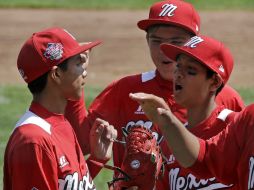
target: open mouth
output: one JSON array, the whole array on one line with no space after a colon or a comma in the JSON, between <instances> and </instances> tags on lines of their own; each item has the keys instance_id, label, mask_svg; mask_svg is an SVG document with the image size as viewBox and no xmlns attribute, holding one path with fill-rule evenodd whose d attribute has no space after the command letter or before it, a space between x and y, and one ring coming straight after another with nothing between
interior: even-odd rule
<instances>
[{"instance_id":1,"label":"open mouth","mask_svg":"<svg viewBox=\"0 0 254 190\"><path fill-rule=\"evenodd\" d=\"M177 84L175 84L175 91L179 91L182 90L183 87L181 85Z\"/></svg>"}]
</instances>

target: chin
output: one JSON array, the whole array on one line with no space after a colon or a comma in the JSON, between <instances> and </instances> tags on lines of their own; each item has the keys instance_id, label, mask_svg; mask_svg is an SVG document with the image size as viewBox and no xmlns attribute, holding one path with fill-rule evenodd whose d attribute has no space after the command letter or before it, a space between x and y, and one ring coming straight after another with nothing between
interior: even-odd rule
<instances>
[{"instance_id":1,"label":"chin","mask_svg":"<svg viewBox=\"0 0 254 190\"><path fill-rule=\"evenodd\" d=\"M79 100L82 96L82 93L77 93L79 94L76 94L70 97L69 100L75 101Z\"/></svg>"}]
</instances>

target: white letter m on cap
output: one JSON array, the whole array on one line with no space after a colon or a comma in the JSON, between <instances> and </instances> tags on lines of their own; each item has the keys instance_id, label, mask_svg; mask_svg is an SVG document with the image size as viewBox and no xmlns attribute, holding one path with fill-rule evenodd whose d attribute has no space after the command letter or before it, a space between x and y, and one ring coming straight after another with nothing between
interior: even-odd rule
<instances>
[{"instance_id":1,"label":"white letter m on cap","mask_svg":"<svg viewBox=\"0 0 254 190\"><path fill-rule=\"evenodd\" d=\"M178 7L172 4L164 4L162 7L163 10L160 12L159 16L167 16L165 15L169 16L173 16L174 14L173 13L177 8Z\"/></svg>"},{"instance_id":2,"label":"white letter m on cap","mask_svg":"<svg viewBox=\"0 0 254 190\"><path fill-rule=\"evenodd\" d=\"M191 48L195 48L198 46L196 45L204 41L201 37L195 36L191 38L184 46L186 46Z\"/></svg>"}]
</instances>

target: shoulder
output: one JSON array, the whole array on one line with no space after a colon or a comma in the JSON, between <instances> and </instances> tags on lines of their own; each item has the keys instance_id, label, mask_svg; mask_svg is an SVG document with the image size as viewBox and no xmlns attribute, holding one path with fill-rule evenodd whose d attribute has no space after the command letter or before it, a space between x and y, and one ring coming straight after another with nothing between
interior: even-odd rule
<instances>
[{"instance_id":1,"label":"shoulder","mask_svg":"<svg viewBox=\"0 0 254 190\"><path fill-rule=\"evenodd\" d=\"M240 96L236 90L230 86L226 84L223 88L220 94L222 93L223 94L231 94L233 96Z\"/></svg>"},{"instance_id":2,"label":"shoulder","mask_svg":"<svg viewBox=\"0 0 254 190\"><path fill-rule=\"evenodd\" d=\"M244 103L241 97L236 90L229 86L230 85L225 85L221 92L217 95L216 99L216 103L219 105L223 105L227 108L232 109L234 111L241 111L244 107Z\"/></svg>"},{"instance_id":3,"label":"shoulder","mask_svg":"<svg viewBox=\"0 0 254 190\"><path fill-rule=\"evenodd\" d=\"M253 125L254 125L254 104L250 104L250 105L246 107L243 111L239 113L238 117L242 119L240 120L247 120L245 119L251 120Z\"/></svg>"},{"instance_id":4,"label":"shoulder","mask_svg":"<svg viewBox=\"0 0 254 190\"><path fill-rule=\"evenodd\" d=\"M114 82L117 82L115 83L131 82L143 83L153 80L155 78L156 74L154 70L150 71L137 74L126 76Z\"/></svg>"},{"instance_id":5,"label":"shoulder","mask_svg":"<svg viewBox=\"0 0 254 190\"><path fill-rule=\"evenodd\" d=\"M155 77L156 76L155 71L151 71L147 72L131 75L126 76L120 79L114 81L107 86L103 91L103 93L107 93L110 91L119 91L124 92L130 90L132 90L141 86L144 86L149 85L154 81Z\"/></svg>"},{"instance_id":6,"label":"shoulder","mask_svg":"<svg viewBox=\"0 0 254 190\"><path fill-rule=\"evenodd\" d=\"M52 132L51 129L51 124L37 115L30 111L27 111L20 119L16 124L14 130L12 134L12 140L15 141L19 142L21 144L29 143L40 144L44 144L46 140L47 142L50 141Z\"/></svg>"}]
</instances>

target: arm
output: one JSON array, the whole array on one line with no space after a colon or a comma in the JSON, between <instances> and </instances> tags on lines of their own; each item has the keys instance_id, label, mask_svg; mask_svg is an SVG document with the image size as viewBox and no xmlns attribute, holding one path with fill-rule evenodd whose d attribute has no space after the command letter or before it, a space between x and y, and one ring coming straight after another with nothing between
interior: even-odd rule
<instances>
[{"instance_id":1,"label":"arm","mask_svg":"<svg viewBox=\"0 0 254 190\"><path fill-rule=\"evenodd\" d=\"M197 174L201 177L210 177L214 176L222 182L226 184L237 183L237 168L242 150L247 134L252 134L252 132L246 133L246 127L243 127L244 121L249 121L244 114L240 114L220 133L214 137L206 141L199 139L193 135L185 128L181 124L173 115L162 99L150 94L136 93L138 94L130 94L131 98L139 102L147 116L159 125L164 135L176 158L183 167L190 167L191 171Z\"/></svg>"},{"instance_id":2,"label":"arm","mask_svg":"<svg viewBox=\"0 0 254 190\"><path fill-rule=\"evenodd\" d=\"M77 101L69 100L68 101L65 111L65 116L70 123L75 132L76 135L81 148L84 155L88 154L90 153L89 140L89 134L93 123L92 118L87 116L87 112L84 99L84 93L83 93L81 98Z\"/></svg>"}]
</instances>

